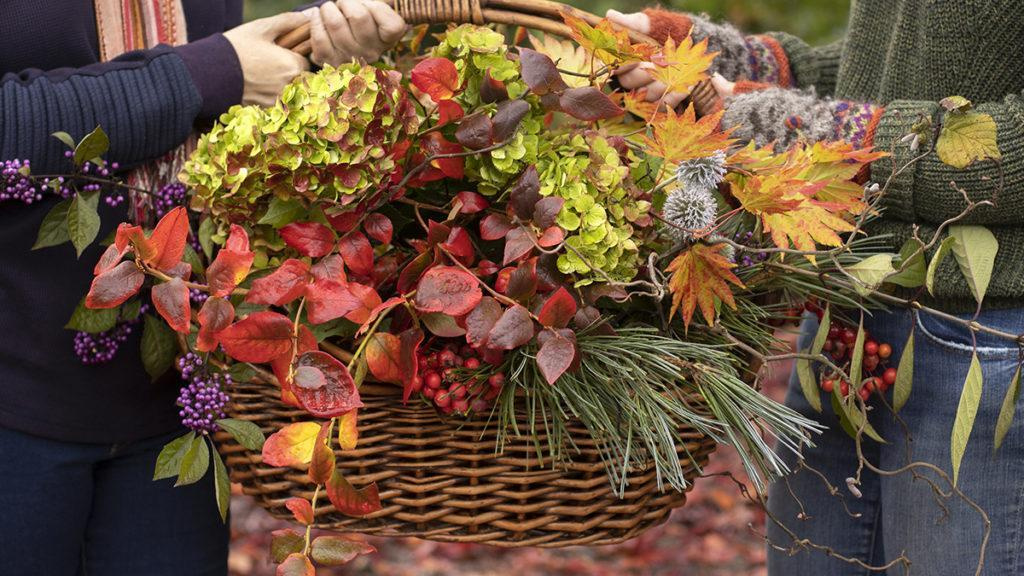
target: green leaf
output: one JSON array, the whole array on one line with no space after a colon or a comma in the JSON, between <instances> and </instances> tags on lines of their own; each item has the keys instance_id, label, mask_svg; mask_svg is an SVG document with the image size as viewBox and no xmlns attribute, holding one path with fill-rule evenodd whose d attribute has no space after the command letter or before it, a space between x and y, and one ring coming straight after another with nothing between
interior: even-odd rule
<instances>
[{"instance_id":1,"label":"green leaf","mask_svg":"<svg viewBox=\"0 0 1024 576\"><path fill-rule=\"evenodd\" d=\"M196 436L192 441L187 450L182 457L180 470L177 482L175 484L176 487L195 483L205 475L209 467L210 459L210 448L204 440L202 436Z\"/></svg>"},{"instance_id":2,"label":"green leaf","mask_svg":"<svg viewBox=\"0 0 1024 576\"><path fill-rule=\"evenodd\" d=\"M936 273L942 262L949 253L955 240L955 239L948 235L940 244L934 255L928 265L925 283L930 294L934 295L934 282Z\"/></svg>"},{"instance_id":3,"label":"green leaf","mask_svg":"<svg viewBox=\"0 0 1024 576\"><path fill-rule=\"evenodd\" d=\"M67 228L70 239L76 250L76 254L80 257L82 253L97 237L100 227L100 218L98 212L99 192L80 192L72 199L67 216Z\"/></svg>"},{"instance_id":4,"label":"green leaf","mask_svg":"<svg viewBox=\"0 0 1024 576\"><path fill-rule=\"evenodd\" d=\"M204 273L204 266L201 259L191 245L187 244L186 243L183 255L183 261L188 262L192 270L192 273L198 275Z\"/></svg>"},{"instance_id":5,"label":"green leaf","mask_svg":"<svg viewBox=\"0 0 1024 576\"><path fill-rule=\"evenodd\" d=\"M159 319L147 313L144 317L144 325L141 343L141 354L144 367L154 381L164 374L173 364L178 352L178 344L175 332Z\"/></svg>"},{"instance_id":6,"label":"green leaf","mask_svg":"<svg viewBox=\"0 0 1024 576\"><path fill-rule=\"evenodd\" d=\"M99 333L107 331L115 327L120 315L120 308L96 309L91 309L85 306L85 297L83 297L77 306L68 322L64 327L66 329L91 333Z\"/></svg>"},{"instance_id":7,"label":"green leaf","mask_svg":"<svg viewBox=\"0 0 1024 576\"><path fill-rule=\"evenodd\" d=\"M109 145L109 139L107 135L99 125L96 128L82 139L75 148L73 158L76 166L81 166L87 161L98 159L107 152Z\"/></svg>"},{"instance_id":8,"label":"green leaf","mask_svg":"<svg viewBox=\"0 0 1024 576\"><path fill-rule=\"evenodd\" d=\"M72 136L66 132L59 131L52 134L52 136L56 138L66 145L70 150L74 150L76 148L76 144Z\"/></svg>"},{"instance_id":9,"label":"green leaf","mask_svg":"<svg viewBox=\"0 0 1024 576\"><path fill-rule=\"evenodd\" d=\"M119 320L125 322L131 322L136 320L139 316L141 312L142 301L139 299L134 299L122 305L120 309Z\"/></svg>"},{"instance_id":10,"label":"green leaf","mask_svg":"<svg viewBox=\"0 0 1024 576\"><path fill-rule=\"evenodd\" d=\"M853 438L856 438L857 432L863 425L863 434L880 443L887 443L878 433L869 422L865 420L862 411L854 404L849 404L840 397L839 386L834 386L831 400L833 409L840 418L840 424L844 431ZM852 388L849 398L853 398Z\"/></svg>"},{"instance_id":11,"label":"green leaf","mask_svg":"<svg viewBox=\"0 0 1024 576\"><path fill-rule=\"evenodd\" d=\"M311 544L310 555L317 564L325 566L336 566L346 564L358 556L375 551L374 547L362 542L352 541L336 536L318 536Z\"/></svg>"},{"instance_id":12,"label":"green leaf","mask_svg":"<svg viewBox=\"0 0 1024 576\"><path fill-rule=\"evenodd\" d=\"M304 537L293 530L289 529L280 529L272 532L271 548L271 558L274 563L279 564L285 561L287 557L293 554L302 552L305 546L305 542Z\"/></svg>"},{"instance_id":13,"label":"green leaf","mask_svg":"<svg viewBox=\"0 0 1024 576\"><path fill-rule=\"evenodd\" d=\"M809 360L799 357L796 361L796 368L798 377L802 392L811 407L818 412L822 411L820 392L816 376Z\"/></svg>"},{"instance_id":14,"label":"green leaf","mask_svg":"<svg viewBox=\"0 0 1024 576\"><path fill-rule=\"evenodd\" d=\"M847 267L847 271L860 283L855 285L855 289L863 296L867 296L875 289L891 274L895 272L892 262L893 254L876 254Z\"/></svg>"},{"instance_id":15,"label":"green leaf","mask_svg":"<svg viewBox=\"0 0 1024 576\"><path fill-rule=\"evenodd\" d=\"M895 266L898 272L885 279L886 282L908 288L917 288L924 284L926 276L926 268L924 252L921 248L923 244L915 238L911 238L902 247L899 254L899 265Z\"/></svg>"},{"instance_id":16,"label":"green leaf","mask_svg":"<svg viewBox=\"0 0 1024 576\"><path fill-rule=\"evenodd\" d=\"M217 424L224 430L230 434L238 443L247 449L253 451L260 451L265 440L264 435L257 424L248 421L230 418L225 419L217 420Z\"/></svg>"},{"instance_id":17,"label":"green leaf","mask_svg":"<svg viewBox=\"0 0 1024 576\"><path fill-rule=\"evenodd\" d=\"M270 225L275 229L280 228L290 223L302 220L307 213L306 209L301 202L293 199L282 199L276 196L271 199L266 212L257 223L262 224Z\"/></svg>"},{"instance_id":18,"label":"green leaf","mask_svg":"<svg viewBox=\"0 0 1024 576\"><path fill-rule=\"evenodd\" d=\"M945 115L940 133L936 145L936 152L942 162L961 170L973 162L985 159L999 159L1001 156L997 141L997 126L991 115L975 112L949 113Z\"/></svg>"},{"instance_id":19,"label":"green leaf","mask_svg":"<svg viewBox=\"0 0 1024 576\"><path fill-rule=\"evenodd\" d=\"M912 328L909 336L903 350L897 370L897 377L893 387L893 394L894 410L899 411L906 403L911 393L913 381L914 361L915 329Z\"/></svg>"},{"instance_id":20,"label":"green leaf","mask_svg":"<svg viewBox=\"0 0 1024 576\"><path fill-rule=\"evenodd\" d=\"M851 378L850 389L859 391L861 387L862 368L863 356L863 349L865 337L865 333L863 325L863 319L861 319L857 334L856 339L851 357L849 377Z\"/></svg>"},{"instance_id":21,"label":"green leaf","mask_svg":"<svg viewBox=\"0 0 1024 576\"><path fill-rule=\"evenodd\" d=\"M209 447L212 454L214 465L214 473L215 495L222 521L226 522L230 504L230 480L224 463L211 438Z\"/></svg>"},{"instance_id":22,"label":"green leaf","mask_svg":"<svg viewBox=\"0 0 1024 576\"><path fill-rule=\"evenodd\" d=\"M212 260L213 256L213 242L212 238L216 231L216 226L212 217L207 216L200 221L197 234L199 242L204 254L208 260Z\"/></svg>"},{"instance_id":23,"label":"green leaf","mask_svg":"<svg viewBox=\"0 0 1024 576\"><path fill-rule=\"evenodd\" d=\"M68 214L73 200L69 198L63 200L55 205L48 213L43 220L40 226L36 241L32 248L34 250L62 244L71 240L68 230Z\"/></svg>"},{"instance_id":24,"label":"green leaf","mask_svg":"<svg viewBox=\"0 0 1024 576\"><path fill-rule=\"evenodd\" d=\"M153 480L159 480L176 476L179 474L182 460L186 451L190 448L195 437L195 432L191 431L186 434L175 439L166 444L158 455L154 472Z\"/></svg>"},{"instance_id":25,"label":"green leaf","mask_svg":"<svg viewBox=\"0 0 1024 576\"><path fill-rule=\"evenodd\" d=\"M951 440L951 453L953 476L953 484L956 485L962 460L975 420L981 397L983 381L982 369L976 353L972 355L969 371L966 378L953 425Z\"/></svg>"},{"instance_id":26,"label":"green leaf","mask_svg":"<svg viewBox=\"0 0 1024 576\"><path fill-rule=\"evenodd\" d=\"M949 230L949 237L954 239L952 250L958 264L977 302L981 304L990 282L996 254L999 248L997 240L990 230L982 226L951 226Z\"/></svg>"},{"instance_id":27,"label":"green leaf","mask_svg":"<svg viewBox=\"0 0 1024 576\"><path fill-rule=\"evenodd\" d=\"M1019 364L1004 398L996 424L994 445L996 450L998 450L1010 428L1013 420L1020 393L1021 365Z\"/></svg>"}]
</instances>

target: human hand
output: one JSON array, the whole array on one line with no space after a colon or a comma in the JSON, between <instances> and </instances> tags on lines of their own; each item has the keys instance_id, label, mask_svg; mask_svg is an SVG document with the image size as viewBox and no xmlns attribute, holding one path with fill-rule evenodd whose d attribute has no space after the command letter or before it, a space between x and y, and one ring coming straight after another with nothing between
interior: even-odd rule
<instances>
[{"instance_id":1,"label":"human hand","mask_svg":"<svg viewBox=\"0 0 1024 576\"><path fill-rule=\"evenodd\" d=\"M235 50L242 70L244 83L242 99L242 104L256 104L262 106L271 106L287 84L300 74L309 69L309 61L303 56L275 44L276 38L306 23L309 19L303 13L290 12L271 17L255 20L228 31L224 34Z\"/></svg>"},{"instance_id":2,"label":"human hand","mask_svg":"<svg viewBox=\"0 0 1024 576\"><path fill-rule=\"evenodd\" d=\"M329 64L335 66L357 59L371 62L380 58L381 54L395 45L405 33L407 23L390 6L378 0L338 0L325 2L318 8L310 8L303 12L309 17L312 49L311 60L318 65Z\"/></svg>"}]
</instances>

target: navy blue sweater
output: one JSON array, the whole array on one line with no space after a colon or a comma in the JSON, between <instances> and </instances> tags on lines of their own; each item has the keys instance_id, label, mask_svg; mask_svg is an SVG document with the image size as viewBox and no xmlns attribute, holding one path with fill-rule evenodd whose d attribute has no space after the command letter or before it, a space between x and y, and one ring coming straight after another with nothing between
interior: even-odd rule
<instances>
[{"instance_id":1,"label":"navy blue sweater","mask_svg":"<svg viewBox=\"0 0 1024 576\"><path fill-rule=\"evenodd\" d=\"M212 119L242 98L242 77L235 51L220 33L242 22L242 0L184 0L190 43L177 49L165 46L126 54L108 63L98 63L97 34L92 0L4 0L0 32L0 159L30 159L35 173L68 171L62 145L49 134L63 129L77 139L101 124L111 138L109 159L130 166L159 156L180 144L197 122ZM79 261L70 245L30 252L40 223L56 199L29 206L11 202L0 206L0 244L3 248L0 270L0 426L60 440L96 443L124 442L167 433L178 427L175 402L179 381L173 373L152 383L139 360L139 329L109 365L83 366L73 353L73 332L62 328L89 285L100 248L88 249ZM100 212L105 225L101 239L125 216L124 210L105 208Z\"/></svg>"}]
</instances>

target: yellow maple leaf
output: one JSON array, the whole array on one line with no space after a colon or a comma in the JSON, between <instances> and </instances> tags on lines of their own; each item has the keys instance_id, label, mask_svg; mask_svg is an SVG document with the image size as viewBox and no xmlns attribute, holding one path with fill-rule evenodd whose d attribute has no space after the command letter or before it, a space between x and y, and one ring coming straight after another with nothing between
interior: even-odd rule
<instances>
[{"instance_id":1,"label":"yellow maple leaf","mask_svg":"<svg viewBox=\"0 0 1024 576\"><path fill-rule=\"evenodd\" d=\"M574 14L572 9L567 7L562 13L562 18L570 30L570 34L575 41L589 53L610 67L614 67L627 62L646 60L650 59L654 52L654 47L644 44L632 44L627 30L612 23L606 19L601 19L595 26L591 26L582 18Z\"/></svg>"},{"instance_id":2,"label":"yellow maple leaf","mask_svg":"<svg viewBox=\"0 0 1024 576\"><path fill-rule=\"evenodd\" d=\"M623 108L632 114L647 121L652 120L659 109L659 104L656 102L650 102L646 100L646 89L640 89L621 93L613 94L613 100L618 97L622 100L621 104Z\"/></svg>"},{"instance_id":3,"label":"yellow maple leaf","mask_svg":"<svg viewBox=\"0 0 1024 576\"><path fill-rule=\"evenodd\" d=\"M695 309L699 307L704 318L708 325L714 325L716 314L716 303L721 302L733 309L737 308L729 283L741 288L746 288L732 270L737 265L730 262L723 253L726 244L706 245L697 243L681 253L669 264L667 271L672 274L669 283L673 305L669 316L674 316L678 310L683 318L686 328L691 322Z\"/></svg>"},{"instance_id":4,"label":"yellow maple leaf","mask_svg":"<svg viewBox=\"0 0 1024 576\"><path fill-rule=\"evenodd\" d=\"M671 37L667 40L662 52L651 60L656 66L649 72L653 78L663 83L667 88L665 93L676 92L689 93L697 83L709 79L708 70L718 52L707 53L708 40L705 39L695 44L689 35L677 45Z\"/></svg>"},{"instance_id":5,"label":"yellow maple leaf","mask_svg":"<svg viewBox=\"0 0 1024 576\"><path fill-rule=\"evenodd\" d=\"M731 131L720 131L719 126L723 111L697 119L692 104L680 116L667 109L664 114L658 114L651 123L652 135L643 139L645 145L649 154L662 158L668 162L677 163L692 159L707 157L730 146L735 141L728 138Z\"/></svg>"}]
</instances>

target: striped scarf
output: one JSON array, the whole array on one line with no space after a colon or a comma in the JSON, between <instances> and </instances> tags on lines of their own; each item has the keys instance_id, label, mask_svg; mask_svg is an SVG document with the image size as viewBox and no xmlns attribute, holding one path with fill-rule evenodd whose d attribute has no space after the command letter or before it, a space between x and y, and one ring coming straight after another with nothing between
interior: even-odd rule
<instances>
[{"instance_id":1,"label":"striped scarf","mask_svg":"<svg viewBox=\"0 0 1024 576\"><path fill-rule=\"evenodd\" d=\"M159 44L180 45L188 42L186 22L181 0L94 0L101 60L106 61L133 50L152 48ZM135 169L126 177L126 184L132 187L155 192L165 185L175 182L184 163L196 144L196 137L190 136L183 144L163 157ZM140 221L150 212L150 195L132 193L132 214Z\"/></svg>"}]
</instances>

